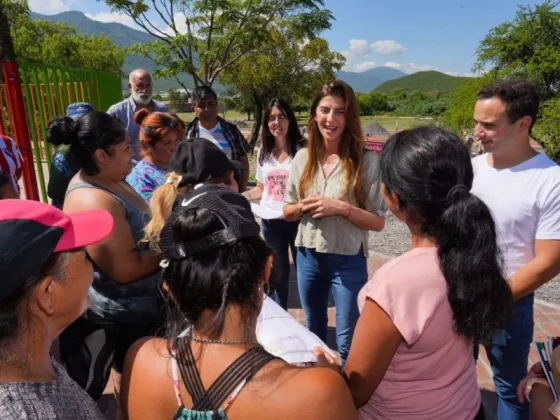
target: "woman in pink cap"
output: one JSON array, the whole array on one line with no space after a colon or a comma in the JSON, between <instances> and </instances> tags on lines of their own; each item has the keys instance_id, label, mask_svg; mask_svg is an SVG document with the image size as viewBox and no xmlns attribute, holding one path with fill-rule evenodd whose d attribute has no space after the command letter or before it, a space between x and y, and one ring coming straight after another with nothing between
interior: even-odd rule
<instances>
[{"instance_id":1,"label":"woman in pink cap","mask_svg":"<svg viewBox=\"0 0 560 420\"><path fill-rule=\"evenodd\" d=\"M94 401L68 375L63 367L49 356L51 345L62 331L82 314L88 306L88 291L93 279L92 263L86 258L85 247L99 242L108 237L113 228L113 219L109 212L103 210L66 214L52 206L34 201L20 200L3 200L0 209L0 270L2 274L0 284L0 419L104 419Z\"/></svg>"}]
</instances>

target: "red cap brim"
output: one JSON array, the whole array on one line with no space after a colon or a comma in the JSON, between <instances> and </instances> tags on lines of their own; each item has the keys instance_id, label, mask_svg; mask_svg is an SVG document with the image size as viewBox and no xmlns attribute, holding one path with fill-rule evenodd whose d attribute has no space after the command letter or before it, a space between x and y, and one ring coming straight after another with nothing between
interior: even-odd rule
<instances>
[{"instance_id":1,"label":"red cap brim","mask_svg":"<svg viewBox=\"0 0 560 420\"><path fill-rule=\"evenodd\" d=\"M81 248L98 243L107 238L112 232L114 225L114 221L112 216L107 210L95 210L72 213L67 213L72 225L68 227L56 246L54 252L63 252Z\"/></svg>"}]
</instances>

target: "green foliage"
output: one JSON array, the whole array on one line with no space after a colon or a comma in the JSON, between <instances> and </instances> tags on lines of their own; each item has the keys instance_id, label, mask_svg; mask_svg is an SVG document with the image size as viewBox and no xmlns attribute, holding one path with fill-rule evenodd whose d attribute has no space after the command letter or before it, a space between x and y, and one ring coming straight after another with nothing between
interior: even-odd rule
<instances>
[{"instance_id":1,"label":"green foliage","mask_svg":"<svg viewBox=\"0 0 560 420\"><path fill-rule=\"evenodd\" d=\"M556 162L560 164L560 95L543 103L541 107L541 115L535 126L533 128L533 136L543 147L546 151L547 155Z\"/></svg>"},{"instance_id":2,"label":"green foliage","mask_svg":"<svg viewBox=\"0 0 560 420\"><path fill-rule=\"evenodd\" d=\"M389 106L393 115L402 116L430 116L432 117L439 116L445 112L447 108L450 94L443 94L438 91L423 92L419 90L414 90L410 92L403 88L395 88L388 94Z\"/></svg>"},{"instance_id":3,"label":"green foliage","mask_svg":"<svg viewBox=\"0 0 560 420\"><path fill-rule=\"evenodd\" d=\"M370 115L381 114L392 111L392 107L389 103L388 96L385 94L373 91L366 94L362 94L358 93L357 96L360 111L360 115Z\"/></svg>"},{"instance_id":4,"label":"green foliage","mask_svg":"<svg viewBox=\"0 0 560 420\"><path fill-rule=\"evenodd\" d=\"M396 88L400 88L409 91L417 90L423 92L433 91L436 90L442 93L448 93L454 91L459 83L466 78L452 76L436 71L422 71L403 77L385 82L375 89L378 92L389 94Z\"/></svg>"},{"instance_id":5,"label":"green foliage","mask_svg":"<svg viewBox=\"0 0 560 420\"><path fill-rule=\"evenodd\" d=\"M158 2L152 1L152 8L160 17L167 29L162 29L150 22L145 14L150 8L144 0L104 0L113 10L128 15L141 27L156 38L155 42L135 46L130 51L150 58L163 68L154 73L156 77L175 78L183 73L191 74L195 85L212 85L222 73L242 58L252 54L265 52L270 48L275 32L281 28L285 36L297 39L306 38L311 39L315 37L316 29L324 30L330 28L331 12L321 8L324 0L290 0L278 1L264 0L242 1L218 0L162 0ZM180 25L186 27L186 31L182 32L174 20L179 17L184 20Z\"/></svg>"},{"instance_id":6,"label":"green foliage","mask_svg":"<svg viewBox=\"0 0 560 420\"><path fill-rule=\"evenodd\" d=\"M472 131L473 127L473 114L478 92L485 86L493 82L497 77L495 73L490 73L482 77L465 79L458 87L456 91L451 96L447 111L443 114L442 121L445 125L459 132L468 131Z\"/></svg>"},{"instance_id":7,"label":"green foliage","mask_svg":"<svg viewBox=\"0 0 560 420\"><path fill-rule=\"evenodd\" d=\"M105 36L94 36L88 37L77 32L76 28L63 23L52 22L44 20L33 20L29 15L25 2L11 2L7 0L2 0L3 5L9 3L8 12L15 52L18 58L49 65L58 65L89 69L119 74L124 61L125 54L122 49Z\"/></svg>"},{"instance_id":8,"label":"green foliage","mask_svg":"<svg viewBox=\"0 0 560 420\"><path fill-rule=\"evenodd\" d=\"M169 108L175 112L183 112L186 106L188 100L187 95L181 92L180 90L171 88L168 92L167 100L169 101Z\"/></svg>"},{"instance_id":9,"label":"green foliage","mask_svg":"<svg viewBox=\"0 0 560 420\"><path fill-rule=\"evenodd\" d=\"M560 12L557 8L560 2L547 0L543 4L536 6L520 6L515 18L510 22L506 22L491 30L481 42L477 51L478 58L474 70L483 70L490 67L498 72L501 78L506 76L526 78L537 84L542 96L545 100L557 95L560 89Z\"/></svg>"}]
</instances>

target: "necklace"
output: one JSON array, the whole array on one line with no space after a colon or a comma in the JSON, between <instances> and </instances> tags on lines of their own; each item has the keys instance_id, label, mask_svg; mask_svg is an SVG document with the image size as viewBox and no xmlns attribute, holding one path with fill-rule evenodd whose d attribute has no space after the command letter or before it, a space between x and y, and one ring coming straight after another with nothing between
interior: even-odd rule
<instances>
[{"instance_id":1,"label":"necklace","mask_svg":"<svg viewBox=\"0 0 560 420\"><path fill-rule=\"evenodd\" d=\"M208 338L195 337L192 333L187 336L191 339L196 342L210 344L214 344L237 345L241 345L239 344L248 345L261 345L256 341L233 340L206 339Z\"/></svg>"}]
</instances>

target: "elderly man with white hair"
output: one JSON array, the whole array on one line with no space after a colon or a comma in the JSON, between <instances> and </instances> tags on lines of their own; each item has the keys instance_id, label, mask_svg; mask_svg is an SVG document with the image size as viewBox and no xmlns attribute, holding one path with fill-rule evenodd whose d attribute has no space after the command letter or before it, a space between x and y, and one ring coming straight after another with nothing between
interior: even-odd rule
<instances>
[{"instance_id":1,"label":"elderly man with white hair","mask_svg":"<svg viewBox=\"0 0 560 420\"><path fill-rule=\"evenodd\" d=\"M140 152L139 135L140 127L135 121L134 117L137 111L145 108L153 112L169 112L167 106L163 103L153 100L153 88L152 77L149 72L143 69L136 69L130 73L128 86L131 94L129 98L111 106L108 110L107 113L118 119L126 128L131 140L131 144L134 151L134 160L140 160Z\"/></svg>"}]
</instances>

